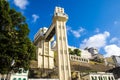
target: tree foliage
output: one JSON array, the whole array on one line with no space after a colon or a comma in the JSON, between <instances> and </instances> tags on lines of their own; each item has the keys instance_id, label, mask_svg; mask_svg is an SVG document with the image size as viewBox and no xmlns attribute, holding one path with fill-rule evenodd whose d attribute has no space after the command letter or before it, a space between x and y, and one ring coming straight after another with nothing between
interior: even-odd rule
<instances>
[{"instance_id":1,"label":"tree foliage","mask_svg":"<svg viewBox=\"0 0 120 80\"><path fill-rule=\"evenodd\" d=\"M71 50L71 48L67 49L69 50L69 54L74 55L81 56L81 51L78 49Z\"/></svg>"},{"instance_id":2,"label":"tree foliage","mask_svg":"<svg viewBox=\"0 0 120 80\"><path fill-rule=\"evenodd\" d=\"M25 20L25 17L20 13L15 10L10 8L9 5L9 3L5 0L0 0L0 73L4 74L7 73L12 70L15 71L16 71L20 68L28 69L29 67L30 60L34 58L35 54L35 48L29 38L28 39L29 31L28 26Z\"/></svg>"}]
</instances>

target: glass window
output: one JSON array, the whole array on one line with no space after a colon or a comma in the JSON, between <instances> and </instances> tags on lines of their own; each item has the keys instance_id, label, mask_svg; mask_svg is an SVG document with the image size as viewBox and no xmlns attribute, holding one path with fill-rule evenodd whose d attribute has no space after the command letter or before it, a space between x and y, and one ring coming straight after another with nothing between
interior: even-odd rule
<instances>
[{"instance_id":1,"label":"glass window","mask_svg":"<svg viewBox=\"0 0 120 80\"><path fill-rule=\"evenodd\" d=\"M16 80L16 78L13 78L13 80Z\"/></svg>"},{"instance_id":2,"label":"glass window","mask_svg":"<svg viewBox=\"0 0 120 80\"><path fill-rule=\"evenodd\" d=\"M111 80L110 76L109 78L108 76L108 80Z\"/></svg>"},{"instance_id":3,"label":"glass window","mask_svg":"<svg viewBox=\"0 0 120 80\"><path fill-rule=\"evenodd\" d=\"M23 70L23 73L27 73L27 70Z\"/></svg>"},{"instance_id":4,"label":"glass window","mask_svg":"<svg viewBox=\"0 0 120 80\"><path fill-rule=\"evenodd\" d=\"M98 76L99 80L103 80L103 79L100 75L99 78Z\"/></svg>"},{"instance_id":5,"label":"glass window","mask_svg":"<svg viewBox=\"0 0 120 80\"><path fill-rule=\"evenodd\" d=\"M112 80L115 80L113 79L115 78L111 77Z\"/></svg>"},{"instance_id":6,"label":"glass window","mask_svg":"<svg viewBox=\"0 0 120 80\"><path fill-rule=\"evenodd\" d=\"M23 80L26 80L26 78L23 78Z\"/></svg>"},{"instance_id":7,"label":"glass window","mask_svg":"<svg viewBox=\"0 0 120 80\"><path fill-rule=\"evenodd\" d=\"M4 80L2 77L1 80Z\"/></svg>"},{"instance_id":8,"label":"glass window","mask_svg":"<svg viewBox=\"0 0 120 80\"><path fill-rule=\"evenodd\" d=\"M107 76L106 78L104 75L103 80L107 80Z\"/></svg>"},{"instance_id":9,"label":"glass window","mask_svg":"<svg viewBox=\"0 0 120 80\"><path fill-rule=\"evenodd\" d=\"M18 78L18 80L21 80L21 78Z\"/></svg>"},{"instance_id":10,"label":"glass window","mask_svg":"<svg viewBox=\"0 0 120 80\"><path fill-rule=\"evenodd\" d=\"M95 76L91 76L92 80L97 80L97 77Z\"/></svg>"},{"instance_id":11,"label":"glass window","mask_svg":"<svg viewBox=\"0 0 120 80\"><path fill-rule=\"evenodd\" d=\"M19 69L19 72L17 73L21 74L22 73L22 69Z\"/></svg>"}]
</instances>

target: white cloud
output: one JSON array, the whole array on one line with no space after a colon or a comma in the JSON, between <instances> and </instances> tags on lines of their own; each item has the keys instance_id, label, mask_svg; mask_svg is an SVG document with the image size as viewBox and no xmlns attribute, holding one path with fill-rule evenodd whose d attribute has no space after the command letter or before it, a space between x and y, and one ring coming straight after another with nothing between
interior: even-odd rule
<instances>
[{"instance_id":1,"label":"white cloud","mask_svg":"<svg viewBox=\"0 0 120 80\"><path fill-rule=\"evenodd\" d=\"M111 43L118 42L119 39L115 37L111 39L110 42Z\"/></svg>"},{"instance_id":2,"label":"white cloud","mask_svg":"<svg viewBox=\"0 0 120 80\"><path fill-rule=\"evenodd\" d=\"M28 0L14 0L14 4L21 9L26 9L26 7L28 4L29 3Z\"/></svg>"},{"instance_id":3,"label":"white cloud","mask_svg":"<svg viewBox=\"0 0 120 80\"><path fill-rule=\"evenodd\" d=\"M69 26L67 26L67 32L71 30L71 27Z\"/></svg>"},{"instance_id":4,"label":"white cloud","mask_svg":"<svg viewBox=\"0 0 120 80\"><path fill-rule=\"evenodd\" d=\"M80 34L85 31L85 29L81 27L77 30L73 30L71 27L67 26L67 31L72 33L76 38L78 38L82 35Z\"/></svg>"},{"instance_id":5,"label":"white cloud","mask_svg":"<svg viewBox=\"0 0 120 80\"><path fill-rule=\"evenodd\" d=\"M95 32L98 33L100 32L99 28L96 28Z\"/></svg>"},{"instance_id":6,"label":"white cloud","mask_svg":"<svg viewBox=\"0 0 120 80\"><path fill-rule=\"evenodd\" d=\"M32 15L33 21L34 22L38 21L36 20L39 19L39 16L35 14Z\"/></svg>"},{"instance_id":7,"label":"white cloud","mask_svg":"<svg viewBox=\"0 0 120 80\"><path fill-rule=\"evenodd\" d=\"M84 39L82 43L81 45L80 43L80 48L90 47L94 47L100 49L100 48L105 46L106 45L106 41L107 39L110 35L110 33L106 31L105 32L100 34L100 33L92 36L92 37L87 38L89 39Z\"/></svg>"},{"instance_id":8,"label":"white cloud","mask_svg":"<svg viewBox=\"0 0 120 80\"><path fill-rule=\"evenodd\" d=\"M116 46L118 45L113 44L111 45L104 46L106 47L104 49L106 53L104 56L106 57L109 57L113 55L120 56L120 47Z\"/></svg>"},{"instance_id":9,"label":"white cloud","mask_svg":"<svg viewBox=\"0 0 120 80\"><path fill-rule=\"evenodd\" d=\"M114 21L114 25L116 25L120 24L120 21Z\"/></svg>"}]
</instances>

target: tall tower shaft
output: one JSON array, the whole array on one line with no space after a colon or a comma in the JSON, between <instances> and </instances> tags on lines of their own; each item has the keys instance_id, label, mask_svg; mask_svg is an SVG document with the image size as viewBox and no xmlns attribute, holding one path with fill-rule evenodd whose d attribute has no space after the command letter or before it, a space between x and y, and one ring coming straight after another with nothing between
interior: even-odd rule
<instances>
[{"instance_id":1,"label":"tall tower shaft","mask_svg":"<svg viewBox=\"0 0 120 80\"><path fill-rule=\"evenodd\" d=\"M56 7L55 10L53 18L53 24L55 25L56 39L57 46L58 60L59 74L59 79L62 80L70 80L71 78L71 74L70 63L69 59L68 46L67 38L66 31L66 23L68 19L68 18L67 14L64 13L64 9L59 7Z\"/></svg>"},{"instance_id":2,"label":"tall tower shaft","mask_svg":"<svg viewBox=\"0 0 120 80\"><path fill-rule=\"evenodd\" d=\"M50 41L55 34L56 34L56 47L57 45L56 49L58 50L56 50L58 55L57 60L58 64L59 76L59 80L71 80L71 74L70 63L68 49L67 35L66 32L66 23L68 19L68 18L67 14L64 13L64 9L60 7L56 7L54 13L52 23L48 30L41 36L40 37L39 32L36 34L34 43L37 45L38 45L38 52L37 50L38 56L38 67L41 68L47 68L51 69L55 66L52 65L54 64L53 59L54 55L53 57L53 52L51 50L50 45L51 47ZM43 30L39 31L42 32L42 31Z\"/></svg>"}]
</instances>

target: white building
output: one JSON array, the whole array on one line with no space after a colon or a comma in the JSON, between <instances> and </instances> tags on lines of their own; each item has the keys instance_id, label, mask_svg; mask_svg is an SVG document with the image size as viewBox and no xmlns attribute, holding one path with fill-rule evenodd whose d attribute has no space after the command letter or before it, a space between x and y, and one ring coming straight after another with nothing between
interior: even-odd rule
<instances>
[{"instance_id":1,"label":"white building","mask_svg":"<svg viewBox=\"0 0 120 80\"><path fill-rule=\"evenodd\" d=\"M71 61L75 61L85 63L89 63L89 59L80 57L81 56L71 55L70 54L70 59Z\"/></svg>"},{"instance_id":2,"label":"white building","mask_svg":"<svg viewBox=\"0 0 120 80\"><path fill-rule=\"evenodd\" d=\"M91 53L86 50L84 50L71 46L68 47L72 50L77 49L79 49L81 52L81 58L89 59L93 58L92 57Z\"/></svg>"},{"instance_id":3,"label":"white building","mask_svg":"<svg viewBox=\"0 0 120 80\"><path fill-rule=\"evenodd\" d=\"M92 57L91 53L85 50L81 50L81 57L84 58L91 59Z\"/></svg>"},{"instance_id":4,"label":"white building","mask_svg":"<svg viewBox=\"0 0 120 80\"><path fill-rule=\"evenodd\" d=\"M21 69L20 67L19 72L15 73L12 73L10 79L11 80L28 80L28 71L27 71L22 68Z\"/></svg>"},{"instance_id":5,"label":"white building","mask_svg":"<svg viewBox=\"0 0 120 80\"><path fill-rule=\"evenodd\" d=\"M115 79L112 73L99 72L97 73L90 73L82 75L82 80L115 80Z\"/></svg>"},{"instance_id":6,"label":"white building","mask_svg":"<svg viewBox=\"0 0 120 80\"><path fill-rule=\"evenodd\" d=\"M116 67L120 67L120 56L112 56L112 58L114 62Z\"/></svg>"}]
</instances>

